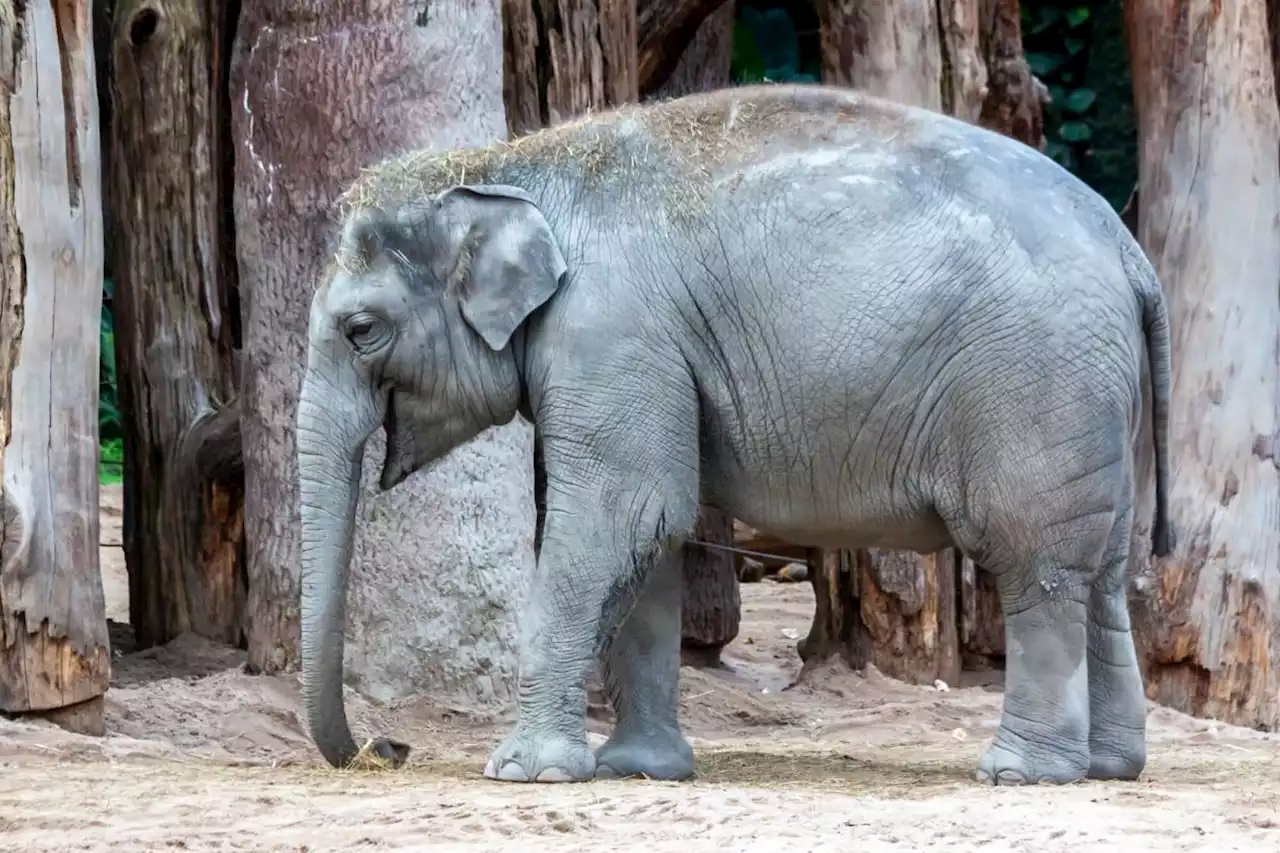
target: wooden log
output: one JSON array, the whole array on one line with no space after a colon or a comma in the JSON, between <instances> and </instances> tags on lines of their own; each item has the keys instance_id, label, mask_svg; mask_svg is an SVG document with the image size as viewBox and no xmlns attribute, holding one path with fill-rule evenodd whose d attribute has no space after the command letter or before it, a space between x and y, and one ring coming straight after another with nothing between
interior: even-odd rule
<instances>
[{"instance_id":1,"label":"wooden log","mask_svg":"<svg viewBox=\"0 0 1280 853\"><path fill-rule=\"evenodd\" d=\"M636 65L636 0L503 0L505 65L504 70L504 96L509 134L513 137L578 116L590 110L596 111L636 101L639 92Z\"/></svg>"},{"instance_id":2,"label":"wooden log","mask_svg":"<svg viewBox=\"0 0 1280 853\"><path fill-rule=\"evenodd\" d=\"M112 72L111 178L108 196L114 227L115 319L119 393L125 429L124 542L130 589L130 618L139 646L161 644L186 631L231 644L243 644L247 581L244 568L243 475L234 369L234 346L239 324L233 232L231 146L224 49L235 32L227 4L200 0L117 0L111 34Z\"/></svg>"},{"instance_id":3,"label":"wooden log","mask_svg":"<svg viewBox=\"0 0 1280 853\"><path fill-rule=\"evenodd\" d=\"M44 712L61 725L81 732L103 733L103 698L112 671L98 559L98 434L99 316L103 275L100 148L91 20L88 4L0 0L0 713Z\"/></svg>"},{"instance_id":4,"label":"wooden log","mask_svg":"<svg viewBox=\"0 0 1280 853\"><path fill-rule=\"evenodd\" d=\"M1178 543L1172 554L1155 561L1149 558L1153 500L1149 419L1143 418L1142 473L1131 552L1130 608L1149 698L1187 713L1266 730L1280 729L1280 531L1275 515L1280 496L1277 342L1280 337L1280 304L1275 295L1280 272L1280 126L1273 45L1267 28L1269 5L1262 0L1163 2L1127 0L1125 10L1139 138L1138 239L1156 267L1166 295L1172 333L1173 383L1170 429L1173 452L1170 512Z\"/></svg>"}]
</instances>

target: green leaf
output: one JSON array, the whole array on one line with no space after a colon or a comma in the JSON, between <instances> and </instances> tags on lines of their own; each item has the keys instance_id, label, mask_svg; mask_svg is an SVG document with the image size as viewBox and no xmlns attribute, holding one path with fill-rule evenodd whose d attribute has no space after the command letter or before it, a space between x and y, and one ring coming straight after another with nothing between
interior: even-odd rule
<instances>
[{"instance_id":1,"label":"green leaf","mask_svg":"<svg viewBox=\"0 0 1280 853\"><path fill-rule=\"evenodd\" d=\"M1069 71L1065 71L1061 73L1060 78L1063 82L1070 83L1072 82L1075 76L1073 72Z\"/></svg>"},{"instance_id":2,"label":"green leaf","mask_svg":"<svg viewBox=\"0 0 1280 853\"><path fill-rule=\"evenodd\" d=\"M1056 84L1052 84L1048 86L1051 99L1053 105L1059 107L1063 104L1067 96L1066 88Z\"/></svg>"},{"instance_id":3,"label":"green leaf","mask_svg":"<svg viewBox=\"0 0 1280 853\"><path fill-rule=\"evenodd\" d=\"M1084 39L1077 36L1069 36L1064 37L1064 43L1068 53L1072 56L1076 56L1084 49L1085 45Z\"/></svg>"},{"instance_id":4,"label":"green leaf","mask_svg":"<svg viewBox=\"0 0 1280 853\"><path fill-rule=\"evenodd\" d=\"M1050 74L1062 64L1062 58L1054 55L1038 52L1026 53L1026 60L1033 73L1042 78Z\"/></svg>"},{"instance_id":5,"label":"green leaf","mask_svg":"<svg viewBox=\"0 0 1280 853\"><path fill-rule=\"evenodd\" d=\"M1071 143L1079 143L1087 141L1092 138L1092 129L1087 123L1080 121L1068 121L1059 126L1058 133L1059 137L1065 141Z\"/></svg>"},{"instance_id":6,"label":"green leaf","mask_svg":"<svg viewBox=\"0 0 1280 853\"><path fill-rule=\"evenodd\" d=\"M1065 109L1069 112L1079 114L1086 112L1096 101L1096 94L1092 89L1086 88L1080 88L1072 91L1065 99L1062 103Z\"/></svg>"},{"instance_id":7,"label":"green leaf","mask_svg":"<svg viewBox=\"0 0 1280 853\"><path fill-rule=\"evenodd\" d=\"M1081 25L1089 19L1090 15L1090 8L1087 6L1079 6L1067 10L1066 15L1067 22L1069 27L1075 28Z\"/></svg>"}]
</instances>

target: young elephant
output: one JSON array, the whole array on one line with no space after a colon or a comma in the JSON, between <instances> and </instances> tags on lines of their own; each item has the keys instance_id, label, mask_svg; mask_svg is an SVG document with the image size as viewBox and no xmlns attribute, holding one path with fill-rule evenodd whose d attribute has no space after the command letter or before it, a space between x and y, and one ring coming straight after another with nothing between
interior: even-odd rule
<instances>
[{"instance_id":1,"label":"young elephant","mask_svg":"<svg viewBox=\"0 0 1280 853\"><path fill-rule=\"evenodd\" d=\"M345 584L362 447L379 424L388 432L383 489L519 411L536 424L545 475L543 543L522 627L518 723L489 759L484 775L508 781L570 781L636 775L679 780L693 774L692 753L677 724L681 586L673 554L693 526L700 500L794 543L831 548L960 549L998 578L1009 648L1003 718L977 778L999 784L1135 778L1145 766L1144 696L1124 597L1145 349L1152 378L1156 470L1155 554L1169 551L1167 429L1170 345L1166 313L1154 271L1107 202L1049 159L1018 142L941 115L830 87L780 85L731 89L606 113L480 150L408 154L375 167L353 186L334 270L313 298L308 366L297 420L303 531L302 633L305 700L312 736L329 763L343 766L356 753L342 705L341 680ZM585 678L601 655L618 720L613 736L593 756L585 736Z\"/></svg>"}]
</instances>

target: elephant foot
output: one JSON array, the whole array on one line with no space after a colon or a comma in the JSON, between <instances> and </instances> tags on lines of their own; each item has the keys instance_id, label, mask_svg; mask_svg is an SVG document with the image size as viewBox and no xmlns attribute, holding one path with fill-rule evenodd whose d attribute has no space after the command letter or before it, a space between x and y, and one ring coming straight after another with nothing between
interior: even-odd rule
<instances>
[{"instance_id":1,"label":"elephant foot","mask_svg":"<svg viewBox=\"0 0 1280 853\"><path fill-rule=\"evenodd\" d=\"M650 779L668 781L683 781L694 776L694 759L691 747L678 731L669 734L644 736L640 735L619 735L615 732L613 737L599 748L596 754L595 779L618 779L643 776Z\"/></svg>"},{"instance_id":2,"label":"elephant foot","mask_svg":"<svg viewBox=\"0 0 1280 853\"><path fill-rule=\"evenodd\" d=\"M1108 731L1105 738L1098 736L1090 737L1091 762L1087 775L1091 780L1121 781L1133 781L1139 778L1145 767L1147 754L1144 731Z\"/></svg>"},{"instance_id":3,"label":"elephant foot","mask_svg":"<svg viewBox=\"0 0 1280 853\"><path fill-rule=\"evenodd\" d=\"M1001 731L980 760L975 778L981 783L998 786L1011 786L1045 784L1067 784L1085 779L1089 768L1087 757L1083 752L1078 755L1059 749L1050 751L1042 747L1034 749L1016 737L1004 738ZM1016 748L1012 744L1020 743Z\"/></svg>"},{"instance_id":4,"label":"elephant foot","mask_svg":"<svg viewBox=\"0 0 1280 853\"><path fill-rule=\"evenodd\" d=\"M597 760L584 739L578 740L555 734L550 735L527 733L517 730L493 751L483 771L485 777L493 780L511 782L534 782L547 783L588 781L594 778Z\"/></svg>"}]
</instances>

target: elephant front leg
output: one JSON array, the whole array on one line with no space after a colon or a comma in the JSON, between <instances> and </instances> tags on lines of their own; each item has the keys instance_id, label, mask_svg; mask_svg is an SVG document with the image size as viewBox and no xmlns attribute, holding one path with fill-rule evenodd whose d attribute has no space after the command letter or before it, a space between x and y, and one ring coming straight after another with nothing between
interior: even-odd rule
<instances>
[{"instance_id":1,"label":"elephant front leg","mask_svg":"<svg viewBox=\"0 0 1280 853\"><path fill-rule=\"evenodd\" d=\"M621 750L603 753L613 773L644 768L658 753L644 751L656 746L659 733L677 754L682 743L674 726L675 688L679 658L679 584L661 578L643 594L655 564L663 564L674 542L692 528L697 509L696 484L679 481L692 469L683 464L668 478L633 470L619 470L598 486L565 488L549 462L548 510L538 569L522 627L519 686L519 715L515 729L492 754L483 775L505 781L568 782L595 778L598 764L586 741L586 681L597 659L609 648L607 668L622 733L612 741ZM639 598L639 617L610 649L611 640ZM662 757L659 763L678 775L682 755ZM668 588L674 588L677 599L672 607Z\"/></svg>"},{"instance_id":2,"label":"elephant front leg","mask_svg":"<svg viewBox=\"0 0 1280 853\"><path fill-rule=\"evenodd\" d=\"M671 781L689 779L695 771L692 750L680 731L678 719L681 628L682 565L678 553L664 555L655 567L631 611L605 654L605 684L618 719L612 736L596 753L596 778L618 778L638 776Z\"/></svg>"},{"instance_id":3,"label":"elephant front leg","mask_svg":"<svg viewBox=\"0 0 1280 853\"><path fill-rule=\"evenodd\" d=\"M518 720L514 729L492 753L483 771L486 778L514 782L563 782L584 781L594 777L596 761L586 739L586 679L595 660L598 639L603 627L602 616L612 585L592 575L603 574L599 556L594 563L584 561L580 548L576 558L552 536L542 544L537 577L532 585L521 631L518 696Z\"/></svg>"}]
</instances>

